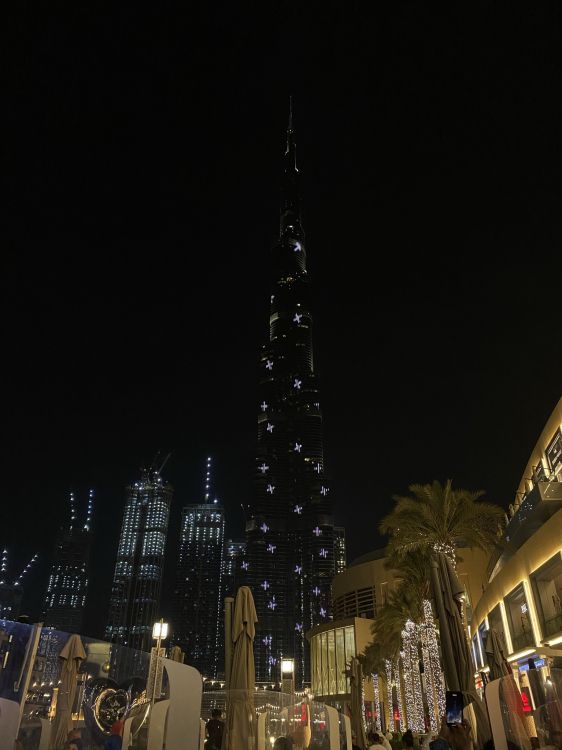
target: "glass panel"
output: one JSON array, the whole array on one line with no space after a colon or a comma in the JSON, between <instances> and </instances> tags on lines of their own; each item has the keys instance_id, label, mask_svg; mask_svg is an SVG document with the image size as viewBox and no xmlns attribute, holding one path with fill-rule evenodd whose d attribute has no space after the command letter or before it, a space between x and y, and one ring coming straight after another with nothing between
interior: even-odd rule
<instances>
[{"instance_id":1,"label":"glass panel","mask_svg":"<svg viewBox=\"0 0 562 750\"><path fill-rule=\"evenodd\" d=\"M321 650L321 662L320 666L321 672L321 695L326 695L328 692L328 671L327 648L327 635L325 632L320 634Z\"/></svg>"},{"instance_id":2,"label":"glass panel","mask_svg":"<svg viewBox=\"0 0 562 750\"><path fill-rule=\"evenodd\" d=\"M345 675L346 667L345 650L344 629L339 627L336 631L336 659L337 677L336 681L338 694L345 693L346 691L346 680Z\"/></svg>"},{"instance_id":3,"label":"glass panel","mask_svg":"<svg viewBox=\"0 0 562 750\"><path fill-rule=\"evenodd\" d=\"M528 605L523 585L519 585L505 598L505 602L507 617L511 632L513 649L517 651L529 645L533 645L534 641Z\"/></svg>"},{"instance_id":4,"label":"glass panel","mask_svg":"<svg viewBox=\"0 0 562 750\"><path fill-rule=\"evenodd\" d=\"M346 665L350 662L352 657L356 655L355 645L355 641L354 626L347 626L345 629L345 655ZM346 676L346 691L344 692L350 693L351 688L350 685L350 678Z\"/></svg>"},{"instance_id":5,"label":"glass panel","mask_svg":"<svg viewBox=\"0 0 562 750\"><path fill-rule=\"evenodd\" d=\"M335 651L335 633L333 629L327 632L328 640L328 663L329 685L329 694L332 695L336 694L336 674Z\"/></svg>"},{"instance_id":6,"label":"glass panel","mask_svg":"<svg viewBox=\"0 0 562 750\"><path fill-rule=\"evenodd\" d=\"M551 636L562 631L562 559L559 553L534 573L531 577L538 613L544 636Z\"/></svg>"}]
</instances>

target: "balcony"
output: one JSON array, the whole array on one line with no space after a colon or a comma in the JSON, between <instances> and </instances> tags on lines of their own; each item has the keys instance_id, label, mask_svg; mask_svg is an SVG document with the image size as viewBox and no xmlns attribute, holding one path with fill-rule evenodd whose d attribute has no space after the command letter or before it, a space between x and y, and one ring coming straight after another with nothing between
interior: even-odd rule
<instances>
[{"instance_id":1,"label":"balcony","mask_svg":"<svg viewBox=\"0 0 562 750\"><path fill-rule=\"evenodd\" d=\"M562 482L553 474L550 478L541 477L524 496L518 509L505 528L503 539L505 545L504 549L490 560L488 572L491 580L518 549L538 531L544 523L562 508Z\"/></svg>"}]
</instances>

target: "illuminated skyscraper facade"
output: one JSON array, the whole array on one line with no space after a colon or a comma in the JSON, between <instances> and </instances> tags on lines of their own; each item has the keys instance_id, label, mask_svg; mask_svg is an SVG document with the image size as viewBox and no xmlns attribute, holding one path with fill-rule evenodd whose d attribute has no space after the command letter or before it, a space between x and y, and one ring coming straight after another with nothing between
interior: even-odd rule
<instances>
[{"instance_id":1,"label":"illuminated skyscraper facade","mask_svg":"<svg viewBox=\"0 0 562 750\"><path fill-rule=\"evenodd\" d=\"M334 546L335 568L335 573L337 574L343 572L347 567L346 544L345 527L334 527Z\"/></svg>"},{"instance_id":2,"label":"illuminated skyscraper facade","mask_svg":"<svg viewBox=\"0 0 562 750\"><path fill-rule=\"evenodd\" d=\"M147 651L152 646L151 636L153 623L160 619L160 601L166 541L173 487L162 479L159 470L153 468L143 471L140 480L129 486L126 491L126 502L110 601L110 609L106 633L107 640L136 649Z\"/></svg>"},{"instance_id":3,"label":"illuminated skyscraper facade","mask_svg":"<svg viewBox=\"0 0 562 750\"><path fill-rule=\"evenodd\" d=\"M228 539L225 545L225 551L223 571L223 596L235 596L237 590L240 584L241 576L240 577L241 563L244 559L246 548L246 541Z\"/></svg>"},{"instance_id":4,"label":"illuminated skyscraper facade","mask_svg":"<svg viewBox=\"0 0 562 750\"><path fill-rule=\"evenodd\" d=\"M330 584L336 571L334 526L329 480L324 466L322 412L313 356L312 333L312 314L309 301L305 240L301 216L295 136L290 118L283 167L279 238L273 249L269 320L269 341L261 351L259 393L257 402L258 440L255 470L255 494L248 508L246 555L241 564L247 584L252 587L259 621L255 647L257 680L278 680L281 656L295 658L297 685L309 679L308 652L304 632L330 618Z\"/></svg>"},{"instance_id":5,"label":"illuminated skyscraper facade","mask_svg":"<svg viewBox=\"0 0 562 750\"><path fill-rule=\"evenodd\" d=\"M61 528L57 538L53 562L50 574L45 598L43 615L44 625L68 632L77 633L82 632L83 614L86 600L89 576L89 561L92 538L92 529L94 490L89 490L87 510L84 522L78 520L75 495L70 492L70 523Z\"/></svg>"},{"instance_id":6,"label":"illuminated skyscraper facade","mask_svg":"<svg viewBox=\"0 0 562 750\"><path fill-rule=\"evenodd\" d=\"M204 503L185 506L182 510L175 593L174 617L172 622L174 642L178 644L185 653L186 662L195 667L206 677L216 677L223 664L223 640L222 595L225 543L224 535L225 525L224 509L215 498L211 503L211 459L207 458Z\"/></svg>"}]
</instances>

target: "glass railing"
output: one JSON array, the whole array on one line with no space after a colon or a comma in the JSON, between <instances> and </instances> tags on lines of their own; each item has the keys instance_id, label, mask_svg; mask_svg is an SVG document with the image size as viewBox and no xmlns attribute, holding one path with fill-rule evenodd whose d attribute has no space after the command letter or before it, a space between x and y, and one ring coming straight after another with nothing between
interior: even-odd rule
<instances>
[{"instance_id":1,"label":"glass railing","mask_svg":"<svg viewBox=\"0 0 562 750\"><path fill-rule=\"evenodd\" d=\"M16 737L24 750L63 749L67 737L68 717L80 732L83 750L101 750L116 721L123 722L123 747L138 750L203 750L205 743L206 722L214 709L220 709L228 742L223 750L237 750L246 746L246 740L254 750L269 750L279 737L290 737L294 746L346 748L350 742L349 720L333 708L311 700L307 695L282 693L267 690L202 692L202 677L198 671L187 665L141 651L82 636L80 640L85 654L72 678L74 697L70 702L60 655L70 636L59 630L0 620L0 726L0 750L13 750ZM65 721L61 718L66 702L68 706Z\"/></svg>"},{"instance_id":2,"label":"glass railing","mask_svg":"<svg viewBox=\"0 0 562 750\"><path fill-rule=\"evenodd\" d=\"M260 690L248 691L233 690L229 691L205 692L203 696L201 715L203 736L205 732L204 724L211 718L213 709L220 709L223 722L223 731L226 736L226 750L250 747L260 750L270 750L279 738L288 738L287 747L346 748L349 720L334 708L310 699L306 696L298 696L287 693Z\"/></svg>"},{"instance_id":3,"label":"glass railing","mask_svg":"<svg viewBox=\"0 0 562 750\"><path fill-rule=\"evenodd\" d=\"M73 690L69 693L65 689L64 662L60 654L70 635L58 630L0 620L0 663L5 666L0 671L0 750L13 750L16 736L24 750L38 750L42 748L63 748L67 737L67 722L62 721L61 713L73 692L74 696L68 711L73 727L79 730L84 750L100 750L110 735L112 725L117 721L123 722L124 747L131 745L137 750L147 750L152 735L152 747L163 747L164 738L192 734L196 743L199 736L202 678L193 667L148 653L80 635L85 657L78 662L78 668L72 679ZM173 750L173 741L169 742L169 750Z\"/></svg>"},{"instance_id":4,"label":"glass railing","mask_svg":"<svg viewBox=\"0 0 562 750\"><path fill-rule=\"evenodd\" d=\"M486 686L486 701L496 750L530 750L537 747L549 747L556 750L562 746L562 669L550 669L548 673L543 670L529 670L528 686L519 687L514 677L510 675L494 681Z\"/></svg>"}]
</instances>

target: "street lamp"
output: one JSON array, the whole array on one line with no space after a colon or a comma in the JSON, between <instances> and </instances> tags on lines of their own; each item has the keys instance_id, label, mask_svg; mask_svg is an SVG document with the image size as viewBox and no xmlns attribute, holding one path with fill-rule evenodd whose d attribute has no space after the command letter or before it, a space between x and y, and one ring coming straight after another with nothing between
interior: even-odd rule
<instances>
[{"instance_id":1,"label":"street lamp","mask_svg":"<svg viewBox=\"0 0 562 750\"><path fill-rule=\"evenodd\" d=\"M161 652L161 642L166 639L168 635L169 626L162 619L158 622L154 623L152 631L152 638L157 642L156 647L151 649L151 658L149 670L148 685L148 693L150 700L151 707L153 706L157 695L161 694L162 674L162 665L160 660Z\"/></svg>"},{"instance_id":2,"label":"street lamp","mask_svg":"<svg viewBox=\"0 0 562 750\"><path fill-rule=\"evenodd\" d=\"M281 692L293 694L294 692L294 670L295 668L294 659L290 658L281 658Z\"/></svg>"}]
</instances>

